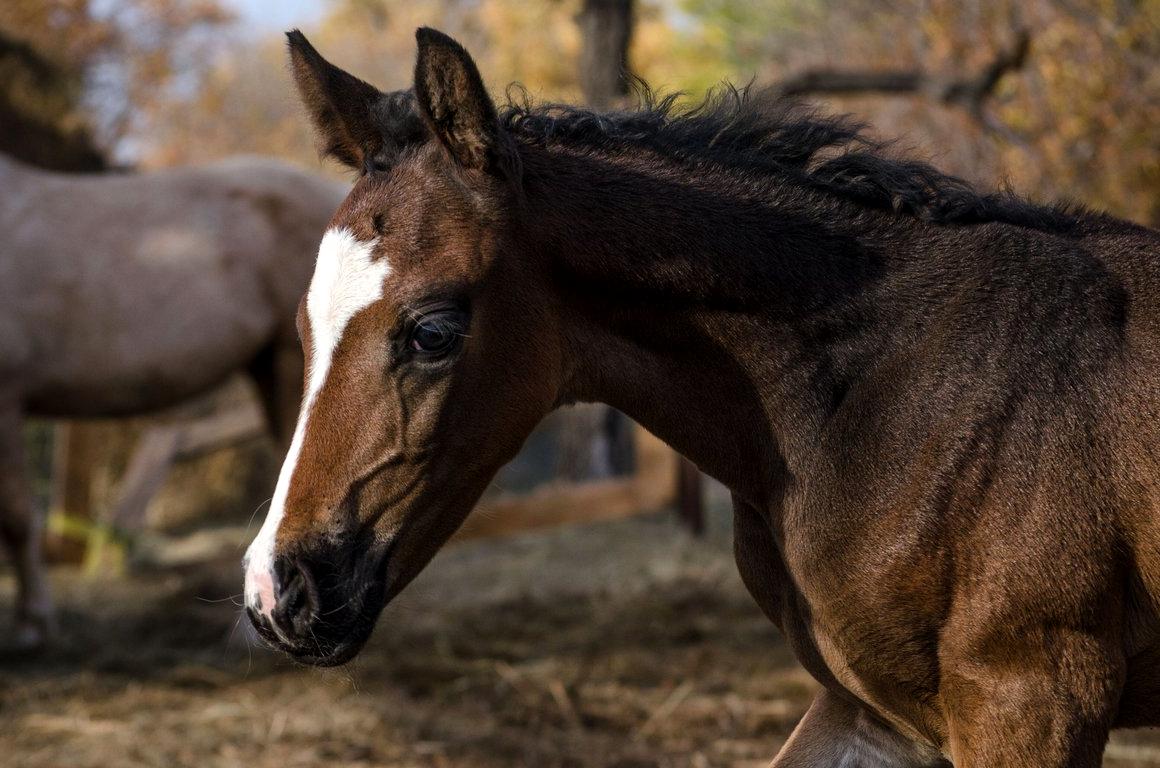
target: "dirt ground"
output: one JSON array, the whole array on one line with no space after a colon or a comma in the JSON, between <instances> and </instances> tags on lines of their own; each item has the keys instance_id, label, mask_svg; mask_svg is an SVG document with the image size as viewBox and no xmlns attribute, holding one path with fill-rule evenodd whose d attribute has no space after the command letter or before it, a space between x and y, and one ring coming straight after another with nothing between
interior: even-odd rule
<instances>
[{"instance_id":1,"label":"dirt ground","mask_svg":"<svg viewBox=\"0 0 1160 768\"><path fill-rule=\"evenodd\" d=\"M61 637L55 650L37 658L0 657L0 765L16 768L118 768L122 766L289 768L312 766L537 766L766 766L805 709L815 687L744 591L732 565L727 514L717 500L707 538L694 541L666 515L456 545L446 550L384 615L369 647L352 666L335 671L308 670L249 644L235 604L244 527L199 533L161 548L156 564L127 578L82 579L75 571L54 574L61 610ZM1104 764L1116 768L1160 766L1160 733L1117 736ZM0 579L0 632L7 632L12 581Z\"/></svg>"}]
</instances>

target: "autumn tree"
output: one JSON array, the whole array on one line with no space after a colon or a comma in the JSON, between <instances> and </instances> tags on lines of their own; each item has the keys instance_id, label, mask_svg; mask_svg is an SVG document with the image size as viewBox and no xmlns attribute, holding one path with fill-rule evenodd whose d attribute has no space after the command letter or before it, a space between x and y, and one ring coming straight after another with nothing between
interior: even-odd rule
<instances>
[{"instance_id":1,"label":"autumn tree","mask_svg":"<svg viewBox=\"0 0 1160 768\"><path fill-rule=\"evenodd\" d=\"M224 24L230 17L215 0L7 0L0 7L0 122L0 151L22 153L45 166L74 169L101 167L100 155L119 149L122 143L147 131L152 110L166 99L178 78L211 40L205 33Z\"/></svg>"},{"instance_id":2,"label":"autumn tree","mask_svg":"<svg viewBox=\"0 0 1160 768\"><path fill-rule=\"evenodd\" d=\"M934 89L892 94L868 91L860 95L808 94L870 121L882 136L900 137L943 167L987 186L1006 181L1016 189L1041 200L1077 199L1139 221L1160 224L1160 112L1160 80L1155 75L1160 57L1160 0L992 0L897 0L885 12L881 3L858 0L681 0L680 9L698 22L659 35L672 63L684 71L694 61L698 71L713 67L737 81L776 84L818 69L927 72L931 83L982 71L1017 40L1020 29L1029 31L1029 49L1020 69L997 84L986 106L985 117L939 98ZM645 77L666 77L655 43L641 60ZM699 86L708 79L693 73L685 78Z\"/></svg>"},{"instance_id":3,"label":"autumn tree","mask_svg":"<svg viewBox=\"0 0 1160 768\"><path fill-rule=\"evenodd\" d=\"M550 0L493 0L470 4L433 0L417 0L404 4L382 0L339 0L319 23L306 31L315 45L334 63L389 90L410 86L415 51L414 30L423 25L434 26L460 39L472 51L493 94L502 99L510 82L526 83L533 96L576 101L580 96L575 62L581 39L574 20L577 4ZM201 77L197 88L169 99L143 149L146 162L155 165L182 164L240 152L260 152L317 166L317 156L307 122L300 110L285 65L285 42L280 34L246 39L222 52Z\"/></svg>"}]
</instances>

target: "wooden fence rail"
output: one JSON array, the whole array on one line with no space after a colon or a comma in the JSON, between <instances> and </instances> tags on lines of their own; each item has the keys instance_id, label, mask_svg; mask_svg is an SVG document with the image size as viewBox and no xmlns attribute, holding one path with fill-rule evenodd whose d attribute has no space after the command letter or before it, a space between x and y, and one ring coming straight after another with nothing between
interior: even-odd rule
<instances>
[{"instance_id":1,"label":"wooden fence rail","mask_svg":"<svg viewBox=\"0 0 1160 768\"><path fill-rule=\"evenodd\" d=\"M474 510L456 536L457 540L507 535L521 531L564 524L617 519L658 510L677 502L681 518L695 534L701 532L700 479L695 467L675 455L663 442L637 425L635 434L636 470L632 475L584 482L552 481L525 493L507 493L485 500ZM99 517L58 516L54 529L74 539L87 540L88 562L109 560L108 550L130 541L145 528L148 509L176 463L261 436L266 428L262 412L255 404L248 404L198 419L168 422L149 427L135 443L111 507ZM119 563L123 554L118 551L112 558ZM59 466L56 471L68 473L68 466ZM63 487L66 483L59 477L56 484Z\"/></svg>"}]
</instances>

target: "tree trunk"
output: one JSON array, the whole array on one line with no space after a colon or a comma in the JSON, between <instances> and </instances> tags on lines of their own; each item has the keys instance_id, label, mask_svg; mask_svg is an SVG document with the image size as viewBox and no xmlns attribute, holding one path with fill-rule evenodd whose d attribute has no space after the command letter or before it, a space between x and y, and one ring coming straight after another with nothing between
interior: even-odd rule
<instances>
[{"instance_id":1,"label":"tree trunk","mask_svg":"<svg viewBox=\"0 0 1160 768\"><path fill-rule=\"evenodd\" d=\"M582 35L582 47L580 63L580 81L586 103L597 109L608 109L628 94L628 50L633 28L632 0L585 0L577 19Z\"/></svg>"}]
</instances>

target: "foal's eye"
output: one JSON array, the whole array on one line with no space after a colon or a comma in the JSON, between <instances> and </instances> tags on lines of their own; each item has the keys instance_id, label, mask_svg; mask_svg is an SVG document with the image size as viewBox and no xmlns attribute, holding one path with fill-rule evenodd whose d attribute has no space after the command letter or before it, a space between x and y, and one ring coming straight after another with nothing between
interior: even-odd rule
<instances>
[{"instance_id":1,"label":"foal's eye","mask_svg":"<svg viewBox=\"0 0 1160 768\"><path fill-rule=\"evenodd\" d=\"M453 350L463 336L463 330L457 316L451 313L441 313L425 316L417 321L411 332L409 343L410 348L416 352L429 356L441 356Z\"/></svg>"}]
</instances>

